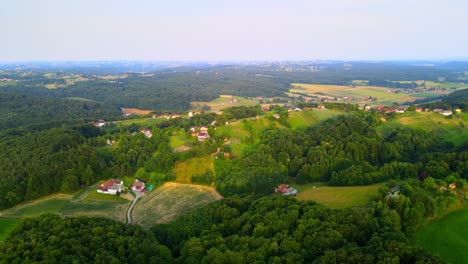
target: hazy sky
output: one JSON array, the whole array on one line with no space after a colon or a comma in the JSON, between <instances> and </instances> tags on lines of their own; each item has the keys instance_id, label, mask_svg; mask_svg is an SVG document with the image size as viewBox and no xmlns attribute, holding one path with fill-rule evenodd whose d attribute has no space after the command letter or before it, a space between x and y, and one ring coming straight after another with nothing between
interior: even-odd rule
<instances>
[{"instance_id":1,"label":"hazy sky","mask_svg":"<svg viewBox=\"0 0 468 264\"><path fill-rule=\"evenodd\" d=\"M0 10L0 61L31 60L217 60L308 60L312 59L379 60L418 59L468 59L468 0L300 0L191 0L11 0L2 2Z\"/></svg>"}]
</instances>

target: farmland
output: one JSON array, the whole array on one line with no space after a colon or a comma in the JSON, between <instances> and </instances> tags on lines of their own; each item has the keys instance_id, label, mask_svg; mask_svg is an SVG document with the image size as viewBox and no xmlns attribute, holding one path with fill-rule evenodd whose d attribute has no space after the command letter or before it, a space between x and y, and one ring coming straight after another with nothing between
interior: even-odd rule
<instances>
[{"instance_id":1,"label":"farmland","mask_svg":"<svg viewBox=\"0 0 468 264\"><path fill-rule=\"evenodd\" d=\"M121 108L121 109L124 115L125 114L132 115L130 114L139 115L146 115L150 114L153 110L143 110L135 108Z\"/></svg>"},{"instance_id":2,"label":"farmland","mask_svg":"<svg viewBox=\"0 0 468 264\"><path fill-rule=\"evenodd\" d=\"M189 159L189 160L177 163L173 171L176 176L176 182L181 183L191 183L191 179L193 175L198 175L206 173L212 166L213 161L213 157L209 156L204 156L206 157L201 157Z\"/></svg>"},{"instance_id":3,"label":"farmland","mask_svg":"<svg viewBox=\"0 0 468 264\"><path fill-rule=\"evenodd\" d=\"M384 187L384 184L377 184L366 186L335 187L325 186L319 183L320 184L295 185L294 187L298 189L297 199L307 201L312 200L331 208L365 207L377 194L379 188Z\"/></svg>"},{"instance_id":4,"label":"farmland","mask_svg":"<svg viewBox=\"0 0 468 264\"><path fill-rule=\"evenodd\" d=\"M425 99L449 94L451 91L445 89L452 89L456 90L468 87L467 85L456 83L442 83L426 82L426 86L429 88L439 88L445 90L440 90L414 91L410 93L404 93L404 89L397 89L384 87L360 85L356 86L334 85L307 84L299 83L294 83L290 84L295 88L289 90L293 94L305 94L310 96L329 97L333 98L336 97L340 101L348 101L351 103L363 103L366 98L372 97L372 104L390 105L394 102L400 103L411 102L418 99ZM356 84L362 84L362 82L356 82Z\"/></svg>"},{"instance_id":5,"label":"farmland","mask_svg":"<svg viewBox=\"0 0 468 264\"><path fill-rule=\"evenodd\" d=\"M94 216L110 218L118 221L125 222L125 211L129 204L129 201L125 199L113 196L114 197L103 197L104 194L97 194L94 188L89 187L74 195L62 194L61 193L47 196L42 198L15 206L2 212L2 217L13 218L35 217L45 213L50 213L57 214L64 217L67 216Z\"/></svg>"},{"instance_id":6,"label":"farmland","mask_svg":"<svg viewBox=\"0 0 468 264\"><path fill-rule=\"evenodd\" d=\"M416 234L415 242L427 250L439 256L449 263L468 263L468 255L465 253L468 248L468 240L466 239L468 236L468 208L464 208L450 213L438 220L426 226Z\"/></svg>"},{"instance_id":7,"label":"farmland","mask_svg":"<svg viewBox=\"0 0 468 264\"><path fill-rule=\"evenodd\" d=\"M208 204L217 200L222 199L222 196L217 193L214 188L205 186L193 185L168 182L162 186L147 195L136 204L132 212L133 221L137 224L141 225L146 228L148 228L152 225L158 223L166 223L172 221L178 216L193 210L200 206Z\"/></svg>"}]
</instances>

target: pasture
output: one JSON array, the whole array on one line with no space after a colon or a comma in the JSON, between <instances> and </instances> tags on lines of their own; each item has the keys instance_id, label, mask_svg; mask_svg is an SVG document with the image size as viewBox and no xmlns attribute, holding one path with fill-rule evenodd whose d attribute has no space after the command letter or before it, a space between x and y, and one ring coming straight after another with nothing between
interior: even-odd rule
<instances>
[{"instance_id":1,"label":"pasture","mask_svg":"<svg viewBox=\"0 0 468 264\"><path fill-rule=\"evenodd\" d=\"M192 158L185 161L176 163L175 167L174 167L173 171L176 176L176 182L183 183L187 184L192 183L191 179L193 175L200 175L205 173L212 168L213 164L213 157L211 156Z\"/></svg>"},{"instance_id":2,"label":"pasture","mask_svg":"<svg viewBox=\"0 0 468 264\"><path fill-rule=\"evenodd\" d=\"M443 259L448 263L468 263L468 254L466 254L468 247L468 208L464 208L456 211L451 212L435 222L429 224L417 232L415 238L416 243L433 254L437 255Z\"/></svg>"},{"instance_id":3,"label":"pasture","mask_svg":"<svg viewBox=\"0 0 468 264\"><path fill-rule=\"evenodd\" d=\"M379 188L386 186L383 184L377 184L366 186L345 186L341 187L324 186L323 183L315 183L317 184L295 185L293 186L298 190L297 199L303 201L308 201L312 200L331 208L365 207L377 195Z\"/></svg>"},{"instance_id":4,"label":"pasture","mask_svg":"<svg viewBox=\"0 0 468 264\"><path fill-rule=\"evenodd\" d=\"M222 199L222 197L214 188L205 186L183 184L171 182L167 182L162 186L147 194L137 203L132 211L132 216L134 223L138 224L146 228L148 228L157 223L168 223L181 215L191 211L199 207L213 202Z\"/></svg>"},{"instance_id":5,"label":"pasture","mask_svg":"<svg viewBox=\"0 0 468 264\"><path fill-rule=\"evenodd\" d=\"M0 242L4 241L7 237L10 232L19 224L21 220L17 219L9 218L4 218L0 217Z\"/></svg>"}]
</instances>

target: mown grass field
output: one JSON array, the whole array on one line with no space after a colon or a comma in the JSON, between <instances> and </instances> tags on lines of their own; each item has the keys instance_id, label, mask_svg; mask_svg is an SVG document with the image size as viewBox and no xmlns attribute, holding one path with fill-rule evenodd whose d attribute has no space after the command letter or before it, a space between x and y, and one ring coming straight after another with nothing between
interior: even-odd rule
<instances>
[{"instance_id":1,"label":"mown grass field","mask_svg":"<svg viewBox=\"0 0 468 264\"><path fill-rule=\"evenodd\" d=\"M17 219L9 218L4 218L0 217L0 242L5 240L10 232L19 224L21 220Z\"/></svg>"},{"instance_id":2,"label":"mown grass field","mask_svg":"<svg viewBox=\"0 0 468 264\"><path fill-rule=\"evenodd\" d=\"M306 127L310 126L319 122L319 118L315 112L316 111L303 111L301 112L293 112L289 113L288 120L288 121L291 126L291 128L295 129L301 127Z\"/></svg>"},{"instance_id":3,"label":"mown grass field","mask_svg":"<svg viewBox=\"0 0 468 264\"><path fill-rule=\"evenodd\" d=\"M416 244L417 244L434 254L439 256L447 262L455 264L462 263L468 263L468 208L464 208L450 213L438 220L428 225L419 231L417 233L415 239Z\"/></svg>"},{"instance_id":4,"label":"mown grass field","mask_svg":"<svg viewBox=\"0 0 468 264\"><path fill-rule=\"evenodd\" d=\"M63 194L56 194L48 196L29 202L18 205L2 212L2 217L13 218L35 217L45 213L50 213L57 214L64 217L67 216L93 216L109 218L118 221L125 222L125 212L129 205L130 201L122 198L114 197L101 197L105 194L97 194L94 188L90 191L85 193L81 192L75 195Z\"/></svg>"},{"instance_id":5,"label":"mown grass field","mask_svg":"<svg viewBox=\"0 0 468 264\"><path fill-rule=\"evenodd\" d=\"M193 175L198 175L206 173L213 165L213 156L206 156L204 157L200 157L189 159L185 161L177 163L174 168L173 171L176 176L176 182L181 183L185 183L187 184L192 183L191 179Z\"/></svg>"},{"instance_id":6,"label":"mown grass field","mask_svg":"<svg viewBox=\"0 0 468 264\"><path fill-rule=\"evenodd\" d=\"M201 107L204 105L210 106L208 107L212 108L207 112L215 112L221 110L221 109L236 106L252 106L259 105L259 100L254 98L226 95L221 95L220 97L209 102L193 102L191 103L191 107L193 111L201 111ZM231 100L236 98L237 102L233 103L229 103L227 102Z\"/></svg>"},{"instance_id":7,"label":"mown grass field","mask_svg":"<svg viewBox=\"0 0 468 264\"><path fill-rule=\"evenodd\" d=\"M404 125L434 133L455 144L455 145L459 145L468 140L468 121L463 119L449 118L445 117L437 113L431 112L407 112L405 113L396 115L396 119L385 122L380 127L381 131L383 131L396 127L400 125Z\"/></svg>"},{"instance_id":8,"label":"mown grass field","mask_svg":"<svg viewBox=\"0 0 468 264\"><path fill-rule=\"evenodd\" d=\"M385 186L384 184L377 184L366 186L351 186L337 187L325 186L319 183L320 184L294 185L294 186L298 191L296 198L299 200L303 200L307 201L312 200L331 208L365 207L378 193L378 189ZM314 185L317 188L313 188Z\"/></svg>"},{"instance_id":9,"label":"mown grass field","mask_svg":"<svg viewBox=\"0 0 468 264\"><path fill-rule=\"evenodd\" d=\"M222 199L222 196L217 193L214 188L205 186L175 183L173 182L168 182L144 196L135 206L132 212L132 220L137 224L141 225L146 228L148 228L157 223L166 223L171 221L181 215L191 211L199 207L213 202Z\"/></svg>"}]
</instances>

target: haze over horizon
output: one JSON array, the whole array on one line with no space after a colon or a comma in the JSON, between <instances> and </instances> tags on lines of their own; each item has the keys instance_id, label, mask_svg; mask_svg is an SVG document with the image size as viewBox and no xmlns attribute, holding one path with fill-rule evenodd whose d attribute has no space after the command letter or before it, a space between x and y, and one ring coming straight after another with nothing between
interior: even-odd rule
<instances>
[{"instance_id":1,"label":"haze over horizon","mask_svg":"<svg viewBox=\"0 0 468 264\"><path fill-rule=\"evenodd\" d=\"M306 60L458 60L468 59L468 19L468 1L418 1L388 0L316 1L294 0L288 2L259 0L255 1L190 1L182 0L169 2L144 0L136 2L119 0L115 1L106 0L100 1L19 0L3 3L0 13L0 22L4 25L0 47L0 61L86 61L109 60L164 61L257 61Z\"/></svg>"}]
</instances>

